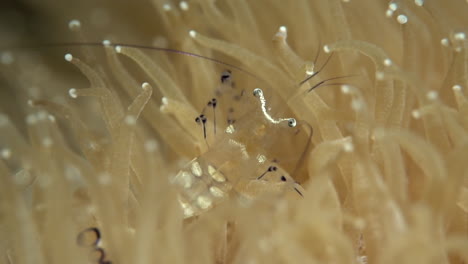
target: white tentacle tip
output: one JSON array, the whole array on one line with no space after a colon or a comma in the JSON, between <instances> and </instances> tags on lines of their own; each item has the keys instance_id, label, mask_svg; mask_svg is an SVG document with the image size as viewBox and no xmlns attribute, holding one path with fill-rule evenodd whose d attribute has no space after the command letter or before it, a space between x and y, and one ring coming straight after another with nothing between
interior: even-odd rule
<instances>
[{"instance_id":1,"label":"white tentacle tip","mask_svg":"<svg viewBox=\"0 0 468 264\"><path fill-rule=\"evenodd\" d=\"M68 25L69 29L73 31L75 31L80 30L81 26L81 22L79 20L75 19L74 19L72 20L68 23Z\"/></svg>"},{"instance_id":2,"label":"white tentacle tip","mask_svg":"<svg viewBox=\"0 0 468 264\"><path fill-rule=\"evenodd\" d=\"M165 112L167 108L168 104L168 99L166 97L162 97L161 99L161 103L160 110L161 112Z\"/></svg>"},{"instance_id":3,"label":"white tentacle tip","mask_svg":"<svg viewBox=\"0 0 468 264\"><path fill-rule=\"evenodd\" d=\"M331 51L328 45L324 45L323 48L324 52L326 53L330 53Z\"/></svg>"},{"instance_id":4,"label":"white tentacle tip","mask_svg":"<svg viewBox=\"0 0 468 264\"><path fill-rule=\"evenodd\" d=\"M424 5L424 0L415 0L414 2L417 6L421 6L420 7Z\"/></svg>"},{"instance_id":5,"label":"white tentacle tip","mask_svg":"<svg viewBox=\"0 0 468 264\"><path fill-rule=\"evenodd\" d=\"M427 99L432 101L437 99L438 98L438 94L437 91L428 91L426 95Z\"/></svg>"},{"instance_id":6,"label":"white tentacle tip","mask_svg":"<svg viewBox=\"0 0 468 264\"><path fill-rule=\"evenodd\" d=\"M104 46L110 46L111 44L110 40L103 40L102 43Z\"/></svg>"},{"instance_id":7,"label":"white tentacle tip","mask_svg":"<svg viewBox=\"0 0 468 264\"><path fill-rule=\"evenodd\" d=\"M132 115L127 115L126 117L125 115L125 120L124 120L127 125L135 125L136 123L136 117Z\"/></svg>"},{"instance_id":8,"label":"white tentacle tip","mask_svg":"<svg viewBox=\"0 0 468 264\"><path fill-rule=\"evenodd\" d=\"M414 119L418 119L422 116L421 115L420 111L416 110L413 110L411 114Z\"/></svg>"},{"instance_id":9,"label":"white tentacle tip","mask_svg":"<svg viewBox=\"0 0 468 264\"><path fill-rule=\"evenodd\" d=\"M379 72L376 72L376 79L379 80L383 80L385 77L385 73L381 71L377 71Z\"/></svg>"},{"instance_id":10,"label":"white tentacle tip","mask_svg":"<svg viewBox=\"0 0 468 264\"><path fill-rule=\"evenodd\" d=\"M341 85L341 92L344 94L350 94L351 92L351 87L348 85Z\"/></svg>"},{"instance_id":11,"label":"white tentacle tip","mask_svg":"<svg viewBox=\"0 0 468 264\"><path fill-rule=\"evenodd\" d=\"M387 58L385 60L384 58L383 64L388 67L392 65L393 63L391 59Z\"/></svg>"},{"instance_id":12,"label":"white tentacle tip","mask_svg":"<svg viewBox=\"0 0 468 264\"><path fill-rule=\"evenodd\" d=\"M115 51L118 53L121 53L122 51L122 47L118 45L118 46L115 47Z\"/></svg>"},{"instance_id":13,"label":"white tentacle tip","mask_svg":"<svg viewBox=\"0 0 468 264\"><path fill-rule=\"evenodd\" d=\"M158 142L154 139L148 139L144 144L145 151L151 153L156 152L154 151L158 150L159 146Z\"/></svg>"},{"instance_id":14,"label":"white tentacle tip","mask_svg":"<svg viewBox=\"0 0 468 264\"><path fill-rule=\"evenodd\" d=\"M7 148L5 148L0 151L0 155L2 158L7 160L8 159L11 157L11 150Z\"/></svg>"},{"instance_id":15,"label":"white tentacle tip","mask_svg":"<svg viewBox=\"0 0 468 264\"><path fill-rule=\"evenodd\" d=\"M76 98L78 97L77 94L77 90L74 88L70 88L68 92L70 97L72 98Z\"/></svg>"},{"instance_id":16,"label":"white tentacle tip","mask_svg":"<svg viewBox=\"0 0 468 264\"><path fill-rule=\"evenodd\" d=\"M408 17L405 15L401 14L397 16L397 22L402 25L407 23L408 21Z\"/></svg>"},{"instance_id":17,"label":"white tentacle tip","mask_svg":"<svg viewBox=\"0 0 468 264\"><path fill-rule=\"evenodd\" d=\"M280 26L279 28L279 32L283 33L287 33L287 27L285 26Z\"/></svg>"},{"instance_id":18,"label":"white tentacle tip","mask_svg":"<svg viewBox=\"0 0 468 264\"><path fill-rule=\"evenodd\" d=\"M167 3L163 5L163 10L166 11L170 11L172 9L170 4L167 4Z\"/></svg>"},{"instance_id":19,"label":"white tentacle tip","mask_svg":"<svg viewBox=\"0 0 468 264\"><path fill-rule=\"evenodd\" d=\"M71 62L73 59L73 55L69 53L66 53L64 57L66 61Z\"/></svg>"},{"instance_id":20,"label":"white tentacle tip","mask_svg":"<svg viewBox=\"0 0 468 264\"><path fill-rule=\"evenodd\" d=\"M141 89L148 90L152 89L151 85L149 83L145 82L143 83L142 83L141 87L143 88Z\"/></svg>"},{"instance_id":21,"label":"white tentacle tip","mask_svg":"<svg viewBox=\"0 0 468 264\"><path fill-rule=\"evenodd\" d=\"M190 30L189 32L189 36L193 38L195 38L197 36L197 32L194 30Z\"/></svg>"},{"instance_id":22,"label":"white tentacle tip","mask_svg":"<svg viewBox=\"0 0 468 264\"><path fill-rule=\"evenodd\" d=\"M189 4L185 1L181 1L179 4L180 9L184 11L188 11L189 9Z\"/></svg>"},{"instance_id":23,"label":"white tentacle tip","mask_svg":"<svg viewBox=\"0 0 468 264\"><path fill-rule=\"evenodd\" d=\"M462 89L461 85L456 84L456 86L455 84L452 88L453 91L461 91Z\"/></svg>"},{"instance_id":24,"label":"white tentacle tip","mask_svg":"<svg viewBox=\"0 0 468 264\"><path fill-rule=\"evenodd\" d=\"M450 43L448 38L444 38L442 39L441 40L441 45L445 47L448 47Z\"/></svg>"},{"instance_id":25,"label":"white tentacle tip","mask_svg":"<svg viewBox=\"0 0 468 264\"><path fill-rule=\"evenodd\" d=\"M466 39L466 34L463 32L457 32L456 34L455 32L453 36L455 40L462 41Z\"/></svg>"},{"instance_id":26,"label":"white tentacle tip","mask_svg":"<svg viewBox=\"0 0 468 264\"><path fill-rule=\"evenodd\" d=\"M394 11L393 11L389 9L387 9L385 13L386 17L388 17L388 18L393 16Z\"/></svg>"},{"instance_id":27,"label":"white tentacle tip","mask_svg":"<svg viewBox=\"0 0 468 264\"><path fill-rule=\"evenodd\" d=\"M354 150L354 146L352 142L345 142L343 145L343 150L348 153L353 152Z\"/></svg>"}]
</instances>

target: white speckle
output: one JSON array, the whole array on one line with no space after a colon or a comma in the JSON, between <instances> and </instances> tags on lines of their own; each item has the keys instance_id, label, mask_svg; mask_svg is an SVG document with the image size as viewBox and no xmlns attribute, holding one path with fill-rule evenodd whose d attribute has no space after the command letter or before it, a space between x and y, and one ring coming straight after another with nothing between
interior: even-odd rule
<instances>
[{"instance_id":1,"label":"white speckle","mask_svg":"<svg viewBox=\"0 0 468 264\"><path fill-rule=\"evenodd\" d=\"M50 122L55 122L56 120L56 118L52 115L49 114L47 117L48 118Z\"/></svg>"},{"instance_id":2,"label":"white speckle","mask_svg":"<svg viewBox=\"0 0 468 264\"><path fill-rule=\"evenodd\" d=\"M181 171L176 177L178 181L183 187L183 188L187 188L186 189L191 187L193 183L193 179L191 174L185 171Z\"/></svg>"},{"instance_id":3,"label":"white speckle","mask_svg":"<svg viewBox=\"0 0 468 264\"><path fill-rule=\"evenodd\" d=\"M184 212L184 216L187 217L185 218L193 216L195 212L194 211L193 207L187 203L182 201L179 198L179 202Z\"/></svg>"},{"instance_id":4,"label":"white speckle","mask_svg":"<svg viewBox=\"0 0 468 264\"><path fill-rule=\"evenodd\" d=\"M195 38L197 34L198 33L194 30L190 30L189 33L190 37Z\"/></svg>"},{"instance_id":5,"label":"white speckle","mask_svg":"<svg viewBox=\"0 0 468 264\"><path fill-rule=\"evenodd\" d=\"M222 190L215 186L211 186L209 189L210 193L215 197L223 197L225 194Z\"/></svg>"},{"instance_id":6,"label":"white speckle","mask_svg":"<svg viewBox=\"0 0 468 264\"><path fill-rule=\"evenodd\" d=\"M37 118L35 114L30 114L26 116L26 123L29 125L33 125L37 123Z\"/></svg>"},{"instance_id":7,"label":"white speckle","mask_svg":"<svg viewBox=\"0 0 468 264\"><path fill-rule=\"evenodd\" d=\"M166 11L170 11L172 9L170 5L171 4L164 4L163 6L163 10Z\"/></svg>"},{"instance_id":8,"label":"white speckle","mask_svg":"<svg viewBox=\"0 0 468 264\"><path fill-rule=\"evenodd\" d=\"M165 112L168 105L168 99L166 97L162 97L161 99L161 103L162 103L160 107L160 111L163 112Z\"/></svg>"},{"instance_id":9,"label":"white speckle","mask_svg":"<svg viewBox=\"0 0 468 264\"><path fill-rule=\"evenodd\" d=\"M279 28L279 32L283 33L287 33L287 27L285 26L280 26Z\"/></svg>"},{"instance_id":10,"label":"white speckle","mask_svg":"<svg viewBox=\"0 0 468 264\"><path fill-rule=\"evenodd\" d=\"M414 0L414 2L417 6L421 6L420 7L424 5L424 0Z\"/></svg>"},{"instance_id":11,"label":"white speckle","mask_svg":"<svg viewBox=\"0 0 468 264\"><path fill-rule=\"evenodd\" d=\"M89 149L94 150L96 150L98 145L97 146L96 142L90 141L88 144Z\"/></svg>"},{"instance_id":12,"label":"white speckle","mask_svg":"<svg viewBox=\"0 0 468 264\"><path fill-rule=\"evenodd\" d=\"M110 174L109 174L105 172L98 175L98 183L102 185L107 185L111 182L111 178Z\"/></svg>"},{"instance_id":13,"label":"white speckle","mask_svg":"<svg viewBox=\"0 0 468 264\"><path fill-rule=\"evenodd\" d=\"M143 90L147 91L153 88L151 86L149 83L145 82L141 84L141 86Z\"/></svg>"},{"instance_id":14,"label":"white speckle","mask_svg":"<svg viewBox=\"0 0 468 264\"><path fill-rule=\"evenodd\" d=\"M343 144L343 150L348 153L353 152L354 150L354 146L351 142L347 142Z\"/></svg>"},{"instance_id":15,"label":"white speckle","mask_svg":"<svg viewBox=\"0 0 468 264\"><path fill-rule=\"evenodd\" d=\"M411 112L413 118L418 119L421 117L420 111L416 110L413 110L412 113Z\"/></svg>"},{"instance_id":16,"label":"white speckle","mask_svg":"<svg viewBox=\"0 0 468 264\"><path fill-rule=\"evenodd\" d=\"M426 95L427 99L432 100L436 100L438 97L438 93L435 91L429 91Z\"/></svg>"},{"instance_id":17,"label":"white speckle","mask_svg":"<svg viewBox=\"0 0 468 264\"><path fill-rule=\"evenodd\" d=\"M34 101L30 99L28 100L27 101L28 106L32 107L33 105L34 107Z\"/></svg>"},{"instance_id":18,"label":"white speckle","mask_svg":"<svg viewBox=\"0 0 468 264\"><path fill-rule=\"evenodd\" d=\"M361 110L363 107L363 102L359 99L353 99L351 102L351 108L356 111Z\"/></svg>"},{"instance_id":19,"label":"white speckle","mask_svg":"<svg viewBox=\"0 0 468 264\"><path fill-rule=\"evenodd\" d=\"M5 148L1 150L0 153L1 157L4 159L9 159L11 156L11 150L7 148Z\"/></svg>"},{"instance_id":20,"label":"white speckle","mask_svg":"<svg viewBox=\"0 0 468 264\"><path fill-rule=\"evenodd\" d=\"M203 196L202 195L197 197L197 202L198 206L202 209L207 209L211 207L212 205L212 201L209 197Z\"/></svg>"},{"instance_id":21,"label":"white speckle","mask_svg":"<svg viewBox=\"0 0 468 264\"><path fill-rule=\"evenodd\" d=\"M342 85L341 88L341 92L344 94L349 94L351 91L351 87L348 85Z\"/></svg>"},{"instance_id":22,"label":"white speckle","mask_svg":"<svg viewBox=\"0 0 468 264\"><path fill-rule=\"evenodd\" d=\"M376 79L378 80L382 80L386 77L385 76L384 72L380 71L379 71L377 72L376 73Z\"/></svg>"},{"instance_id":23,"label":"white speckle","mask_svg":"<svg viewBox=\"0 0 468 264\"><path fill-rule=\"evenodd\" d=\"M392 65L392 60L389 59L389 58L385 58L383 62L386 67L387 65L387 67Z\"/></svg>"},{"instance_id":24,"label":"white speckle","mask_svg":"<svg viewBox=\"0 0 468 264\"><path fill-rule=\"evenodd\" d=\"M357 262L360 264L365 264L369 263L367 261L367 256L358 256L357 258Z\"/></svg>"},{"instance_id":25,"label":"white speckle","mask_svg":"<svg viewBox=\"0 0 468 264\"><path fill-rule=\"evenodd\" d=\"M208 166L208 173L211 175L215 174L217 171L213 166L209 165Z\"/></svg>"},{"instance_id":26,"label":"white speckle","mask_svg":"<svg viewBox=\"0 0 468 264\"><path fill-rule=\"evenodd\" d=\"M163 97L162 96L161 101L163 105L168 105L168 101L167 97Z\"/></svg>"},{"instance_id":27,"label":"white speckle","mask_svg":"<svg viewBox=\"0 0 468 264\"><path fill-rule=\"evenodd\" d=\"M311 76L315 73L314 72L313 70L306 70L306 75Z\"/></svg>"},{"instance_id":28,"label":"white speckle","mask_svg":"<svg viewBox=\"0 0 468 264\"><path fill-rule=\"evenodd\" d=\"M6 52L2 52L0 56L0 62L5 65L9 65L13 63L14 62L14 58L12 53L8 51L4 51Z\"/></svg>"},{"instance_id":29,"label":"white speckle","mask_svg":"<svg viewBox=\"0 0 468 264\"><path fill-rule=\"evenodd\" d=\"M450 46L449 45L449 41L448 38L445 38L441 39L441 44L446 47Z\"/></svg>"},{"instance_id":30,"label":"white speckle","mask_svg":"<svg viewBox=\"0 0 468 264\"><path fill-rule=\"evenodd\" d=\"M136 120L135 116L131 115L127 115L125 118L125 123L128 125L134 125L136 124Z\"/></svg>"},{"instance_id":31,"label":"white speckle","mask_svg":"<svg viewBox=\"0 0 468 264\"><path fill-rule=\"evenodd\" d=\"M406 15L401 14L397 16L397 20L399 24L406 24L408 21L408 19Z\"/></svg>"},{"instance_id":32,"label":"white speckle","mask_svg":"<svg viewBox=\"0 0 468 264\"><path fill-rule=\"evenodd\" d=\"M83 178L81 176L81 172L77 167L70 165L69 165L65 167L65 176L68 180L73 181L79 181Z\"/></svg>"},{"instance_id":33,"label":"white speckle","mask_svg":"<svg viewBox=\"0 0 468 264\"><path fill-rule=\"evenodd\" d=\"M208 171L212 178L217 182L224 182L225 180L225 178L220 172L210 165L208 165Z\"/></svg>"},{"instance_id":34,"label":"white speckle","mask_svg":"<svg viewBox=\"0 0 468 264\"><path fill-rule=\"evenodd\" d=\"M342 2L347 3L351 2L349 1L351 0L342 0Z\"/></svg>"},{"instance_id":35,"label":"white speckle","mask_svg":"<svg viewBox=\"0 0 468 264\"><path fill-rule=\"evenodd\" d=\"M185 1L181 1L179 4L180 9L184 11L188 11L189 9L189 4Z\"/></svg>"},{"instance_id":36,"label":"white speckle","mask_svg":"<svg viewBox=\"0 0 468 264\"><path fill-rule=\"evenodd\" d=\"M116 45L115 50L117 53L121 53L122 49L122 47L121 46L117 46Z\"/></svg>"},{"instance_id":37,"label":"white speckle","mask_svg":"<svg viewBox=\"0 0 468 264\"><path fill-rule=\"evenodd\" d=\"M233 125L231 124L226 128L225 132L229 134L233 134L235 131L235 129Z\"/></svg>"},{"instance_id":38,"label":"white speckle","mask_svg":"<svg viewBox=\"0 0 468 264\"><path fill-rule=\"evenodd\" d=\"M457 84L455 85L451 88L455 91L461 91L462 87L459 85Z\"/></svg>"},{"instance_id":39,"label":"white speckle","mask_svg":"<svg viewBox=\"0 0 468 264\"><path fill-rule=\"evenodd\" d=\"M388 8L393 11L396 11L398 7L399 6L395 3L393 2L389 4Z\"/></svg>"},{"instance_id":40,"label":"white speckle","mask_svg":"<svg viewBox=\"0 0 468 264\"><path fill-rule=\"evenodd\" d=\"M203 173L199 163L197 161L193 161L191 165L191 170L194 175L198 177L202 176L202 172Z\"/></svg>"},{"instance_id":41,"label":"white speckle","mask_svg":"<svg viewBox=\"0 0 468 264\"><path fill-rule=\"evenodd\" d=\"M73 19L75 20L71 20L68 24L69 29L73 31L76 31L80 30L81 26L81 22L79 20Z\"/></svg>"},{"instance_id":42,"label":"white speckle","mask_svg":"<svg viewBox=\"0 0 468 264\"><path fill-rule=\"evenodd\" d=\"M79 97L77 95L77 90L74 88L70 88L69 91L69 95L71 98L75 98Z\"/></svg>"},{"instance_id":43,"label":"white speckle","mask_svg":"<svg viewBox=\"0 0 468 264\"><path fill-rule=\"evenodd\" d=\"M64 57L66 61L71 62L73 58L72 54L68 53L64 55Z\"/></svg>"},{"instance_id":44,"label":"white speckle","mask_svg":"<svg viewBox=\"0 0 468 264\"><path fill-rule=\"evenodd\" d=\"M459 40L461 41L466 39L466 36L464 32L458 32L454 34L454 38L455 40Z\"/></svg>"},{"instance_id":45,"label":"white speckle","mask_svg":"<svg viewBox=\"0 0 468 264\"><path fill-rule=\"evenodd\" d=\"M391 17L393 14L395 12L389 9L387 9L385 14L387 18L388 17Z\"/></svg>"},{"instance_id":46,"label":"white speckle","mask_svg":"<svg viewBox=\"0 0 468 264\"><path fill-rule=\"evenodd\" d=\"M330 53L330 49L328 45L324 45L323 48L324 52L326 53Z\"/></svg>"},{"instance_id":47,"label":"white speckle","mask_svg":"<svg viewBox=\"0 0 468 264\"><path fill-rule=\"evenodd\" d=\"M103 40L102 43L104 46L110 46L111 44L110 40Z\"/></svg>"},{"instance_id":48,"label":"white speckle","mask_svg":"<svg viewBox=\"0 0 468 264\"><path fill-rule=\"evenodd\" d=\"M259 154L258 156L257 154L257 161L260 163L264 163L265 162L267 158L263 155Z\"/></svg>"},{"instance_id":49,"label":"white speckle","mask_svg":"<svg viewBox=\"0 0 468 264\"><path fill-rule=\"evenodd\" d=\"M153 139L149 139L151 140L147 140L144 144L144 147L147 152L151 153L156 151L159 147L159 145L157 141Z\"/></svg>"},{"instance_id":50,"label":"white speckle","mask_svg":"<svg viewBox=\"0 0 468 264\"><path fill-rule=\"evenodd\" d=\"M48 137L44 137L46 138L43 138L41 143L42 143L43 146L47 148L51 146L53 143L52 139Z\"/></svg>"}]
</instances>

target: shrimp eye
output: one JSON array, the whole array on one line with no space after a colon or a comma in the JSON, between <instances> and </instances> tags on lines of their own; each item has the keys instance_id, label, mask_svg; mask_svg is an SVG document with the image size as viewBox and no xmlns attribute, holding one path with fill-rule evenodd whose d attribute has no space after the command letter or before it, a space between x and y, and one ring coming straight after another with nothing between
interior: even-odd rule
<instances>
[{"instance_id":1,"label":"shrimp eye","mask_svg":"<svg viewBox=\"0 0 468 264\"><path fill-rule=\"evenodd\" d=\"M281 176L281 181L285 182L286 181L286 177L285 176Z\"/></svg>"}]
</instances>

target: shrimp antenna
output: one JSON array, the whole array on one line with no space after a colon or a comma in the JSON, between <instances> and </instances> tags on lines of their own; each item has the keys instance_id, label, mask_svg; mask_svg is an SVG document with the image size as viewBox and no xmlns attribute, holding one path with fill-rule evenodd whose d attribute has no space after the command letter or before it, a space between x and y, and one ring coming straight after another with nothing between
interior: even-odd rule
<instances>
[{"instance_id":1,"label":"shrimp antenna","mask_svg":"<svg viewBox=\"0 0 468 264\"><path fill-rule=\"evenodd\" d=\"M299 170L307 155L307 152L309 148L312 141L313 131L313 129L311 125L305 121L303 120L299 120L299 123L309 128L310 132L306 145L303 150L300 157L292 174L291 175L292 178L295 179L295 177ZM302 196L302 195L297 189L296 191Z\"/></svg>"},{"instance_id":2,"label":"shrimp antenna","mask_svg":"<svg viewBox=\"0 0 468 264\"><path fill-rule=\"evenodd\" d=\"M275 166L270 166L262 175L257 178L257 180L259 180L265 176L268 172L276 171L277 169L277 167Z\"/></svg>"},{"instance_id":3,"label":"shrimp antenna","mask_svg":"<svg viewBox=\"0 0 468 264\"><path fill-rule=\"evenodd\" d=\"M300 86L311 79L312 78L314 77L323 70L326 65L328 64L334 53L331 53L329 57L328 57L326 61L318 71L313 73L313 74L309 76L304 80L299 83L299 87Z\"/></svg>"},{"instance_id":4,"label":"shrimp antenna","mask_svg":"<svg viewBox=\"0 0 468 264\"><path fill-rule=\"evenodd\" d=\"M12 49L33 49L38 48L69 47L92 46L99 47L108 46L115 47L119 46L128 48L132 48L146 50L159 51L177 54L189 56L199 58L213 62L217 64L227 66L237 70L255 79L264 83L269 83L260 77L252 73L245 69L235 65L228 63L222 61L217 59L189 52L175 49L165 48L153 46L148 46L136 44L110 43L94 42L60 42L56 43L41 43L30 46L18 46Z\"/></svg>"},{"instance_id":5,"label":"shrimp antenna","mask_svg":"<svg viewBox=\"0 0 468 264\"><path fill-rule=\"evenodd\" d=\"M316 88L322 85L322 86L337 85L342 85L342 83L333 83L331 84L321 85L329 81L340 79L352 77L354 77L357 75L347 75L345 76L340 76L327 79L321 81L316 84L310 88L309 88L307 92L310 92Z\"/></svg>"}]
</instances>

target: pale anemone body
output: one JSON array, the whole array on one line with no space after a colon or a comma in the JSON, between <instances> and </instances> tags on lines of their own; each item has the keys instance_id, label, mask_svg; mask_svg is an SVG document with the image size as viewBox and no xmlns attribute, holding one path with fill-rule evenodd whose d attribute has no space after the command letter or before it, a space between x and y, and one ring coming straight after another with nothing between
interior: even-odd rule
<instances>
[{"instance_id":1,"label":"pale anemone body","mask_svg":"<svg viewBox=\"0 0 468 264\"><path fill-rule=\"evenodd\" d=\"M385 263L468 262L468 188L466 157L468 151L467 114L468 60L466 32L468 4L464 1L390 1L327 1L295 1L287 5L282 1L230 1L226 2L198 1L171 4L155 1L134 13L124 5L102 3L98 9L90 8L96 3L64 3L42 3L38 8L51 14L59 34L51 38L43 31L46 42L82 41L109 39L111 43L148 43L153 38L156 44L217 58L253 73L256 77L232 68L236 85L250 91L257 87L264 89L271 115L276 118L292 116L312 126L314 132L307 159L300 159L305 142L291 137L245 142L246 152L263 154L272 160L286 152L297 157L284 169L305 187L306 196L299 200L271 194L245 203L230 199L189 222L184 222L176 190L168 181L192 159L198 157L240 160L242 155L228 150L227 145L216 144L216 156L203 156L209 149L198 124L194 121L219 84L219 74L228 67L208 60L164 52L145 51L122 46L118 49L106 42L104 47L55 47L45 56L26 50L1 53L2 92L0 124L1 234L0 255L6 263L84 263L88 251L77 246L75 239L80 230L96 224L102 231L107 257L115 263L316 263L350 263L354 262ZM71 28L76 34L68 38L66 24L73 18L79 18L83 29L72 23ZM255 162L241 169L254 176L259 174ZM0 36L5 44L18 36L12 31ZM310 88L327 78L350 76L329 81L310 92ZM60 64L65 52L72 53L65 58L76 67ZM255 129L255 123L245 122L244 130ZM264 134L281 135L274 126ZM327 65L318 73L332 52L334 56ZM299 86L301 81L316 73L314 77ZM318 50L322 50L319 60L315 61Z\"/></svg>"}]
</instances>

